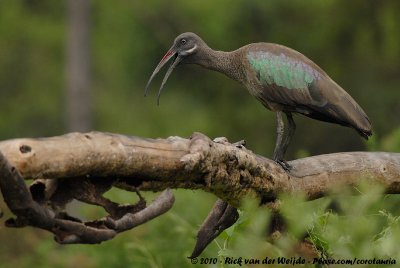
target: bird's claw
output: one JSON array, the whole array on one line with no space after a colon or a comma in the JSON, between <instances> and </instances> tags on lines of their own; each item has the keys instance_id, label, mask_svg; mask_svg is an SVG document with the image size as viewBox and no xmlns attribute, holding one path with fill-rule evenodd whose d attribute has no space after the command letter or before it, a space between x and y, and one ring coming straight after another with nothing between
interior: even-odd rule
<instances>
[{"instance_id":1,"label":"bird's claw","mask_svg":"<svg viewBox=\"0 0 400 268\"><path fill-rule=\"evenodd\" d=\"M277 162L285 171L289 171L293 168L288 164L288 162L283 159L278 159L274 161Z\"/></svg>"}]
</instances>

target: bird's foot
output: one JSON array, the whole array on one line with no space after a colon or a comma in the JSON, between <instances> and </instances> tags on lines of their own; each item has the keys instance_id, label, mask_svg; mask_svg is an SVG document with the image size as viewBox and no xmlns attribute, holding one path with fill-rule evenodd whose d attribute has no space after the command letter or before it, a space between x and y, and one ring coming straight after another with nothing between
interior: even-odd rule
<instances>
[{"instance_id":1,"label":"bird's foot","mask_svg":"<svg viewBox=\"0 0 400 268\"><path fill-rule=\"evenodd\" d=\"M286 160L282 159L274 159L274 161L278 163L285 171L290 171L292 168L288 163Z\"/></svg>"}]
</instances>

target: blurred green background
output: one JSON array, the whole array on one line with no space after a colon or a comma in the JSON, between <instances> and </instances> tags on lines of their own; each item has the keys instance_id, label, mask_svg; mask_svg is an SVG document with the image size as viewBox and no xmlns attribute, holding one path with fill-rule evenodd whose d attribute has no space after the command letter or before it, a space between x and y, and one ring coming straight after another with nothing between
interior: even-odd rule
<instances>
[{"instance_id":1,"label":"blurred green background","mask_svg":"<svg viewBox=\"0 0 400 268\"><path fill-rule=\"evenodd\" d=\"M261 105L237 83L220 74L194 66L181 66L176 69L167 83L162 96L160 106L156 106L156 93L161 82L162 74L153 82L149 97L143 98L144 87L152 71L178 34L188 31L196 32L213 48L219 50L234 50L245 44L262 41L282 44L300 51L319 65L361 105L370 117L374 130L374 137L366 144L354 130L295 116L298 128L287 155L288 159L303 156L342 151L371 150L400 151L400 21L399 17L400 1L352 0L305 0L169 1L156 0L144 1L111 1L99 0L90 2L90 41L89 46L91 98L87 104L90 108L89 129L154 138L174 135L187 137L196 130L211 137L224 136L231 141L246 139L248 148L255 152L267 156L271 155L275 139L275 116ZM67 20L67 1L37 0L0 0L0 115L0 139L59 135L74 130L68 127L68 108L66 104ZM177 203L172 211L148 224L101 245L91 246L57 246L48 233L32 229L13 230L0 227L0 255L1 267L105 267L193 267L186 258L194 245L197 228L213 204L215 197L204 192L176 191ZM395 197L390 197L378 207L362 210L376 216L377 233L389 225L382 218L391 218L398 201ZM230 238L230 233L224 233L225 237L208 248L204 256L216 257ZM252 244L257 236L248 235L249 225L238 226L237 240ZM103 212L83 206L81 213L89 218L99 216ZM109 194L123 202L132 202L130 195L121 191ZM323 208L321 214L312 214L309 218L315 226L324 221L317 220L325 216ZM268 244L267 251L283 254L277 247ZM311 211L323 206L328 201L323 198ZM348 223L336 222L332 225L338 228ZM348 201L353 197L343 197L344 202ZM346 254L357 254L349 249ZM303 227L310 231L310 224ZM323 237L321 230L316 237Z\"/></svg>"}]
</instances>

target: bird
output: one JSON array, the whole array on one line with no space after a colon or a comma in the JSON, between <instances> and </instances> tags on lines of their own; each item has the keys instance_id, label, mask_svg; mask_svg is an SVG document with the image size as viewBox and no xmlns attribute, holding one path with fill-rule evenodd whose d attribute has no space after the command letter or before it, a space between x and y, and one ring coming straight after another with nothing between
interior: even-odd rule
<instances>
[{"instance_id":1,"label":"bird","mask_svg":"<svg viewBox=\"0 0 400 268\"><path fill-rule=\"evenodd\" d=\"M164 86L175 67L181 64L196 64L208 69L219 72L240 83L266 108L276 113L277 126L276 131L277 135L272 159L289 171L291 167L284 158L288 146L295 132L296 126L292 113L296 113L314 119L353 128L365 139L372 135L372 125L367 115L357 102L340 86L328 76L326 72L311 60L296 50L279 44L262 42L249 44L229 52L214 50L207 45L205 41L193 32L179 34L175 39L172 46L163 57L148 80L145 90L145 97L153 79L166 63L172 59L171 64L165 75L158 92L157 104L159 104L161 93ZM284 115L287 119L288 125L285 132Z\"/></svg>"}]
</instances>

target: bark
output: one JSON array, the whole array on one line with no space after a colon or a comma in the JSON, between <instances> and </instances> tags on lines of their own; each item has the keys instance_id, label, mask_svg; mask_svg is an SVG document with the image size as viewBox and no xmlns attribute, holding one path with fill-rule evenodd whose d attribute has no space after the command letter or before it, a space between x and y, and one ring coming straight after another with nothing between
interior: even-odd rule
<instances>
[{"instance_id":1,"label":"bark","mask_svg":"<svg viewBox=\"0 0 400 268\"><path fill-rule=\"evenodd\" d=\"M262 203L274 203L279 193L304 193L310 200L324 196L340 185L355 185L363 181L373 182L382 184L388 193L400 193L400 154L379 152L348 152L316 156L290 161L292 168L288 173L272 160L255 154L244 147L242 143L231 144L224 138L212 140L200 133L195 133L188 139L177 137L170 137L166 139L153 139L134 137L108 133L91 132L89 133L73 133L56 137L33 139L14 139L0 142L0 185L4 199L17 218L7 221L8 226L18 227L29 225L42 228L54 233L59 243L98 243L112 238L119 233L131 229L168 211L173 206L174 198L169 188L201 189L213 193L232 207L238 207L242 198L251 196L259 198ZM109 217L89 222L83 222L66 214L63 210L64 206L73 199L101 206L109 213ZM103 193L112 187L118 187L138 194L140 200L134 205L119 205L103 197ZM138 191L160 191L165 190L149 207ZM35 179L28 190L22 179ZM210 222L219 222L219 214L215 213ZM216 233L224 223L216 226L212 233Z\"/></svg>"},{"instance_id":2,"label":"bark","mask_svg":"<svg viewBox=\"0 0 400 268\"><path fill-rule=\"evenodd\" d=\"M89 133L73 133L57 137L34 139L17 139L0 142L0 150L25 179L49 179L86 177L113 182L118 178L120 182L135 186L139 190L158 191L169 188L201 189L213 193L222 199L236 205L245 196L255 196L267 201L275 198L279 192L291 193L302 192L310 199L315 199L323 196L338 185L354 185L363 180L373 181L383 184L389 193L400 193L400 154L380 152L350 152L321 155L289 161L292 168L288 173L272 160L255 154L240 145L236 146L223 140L216 142L199 133L194 133L191 138L170 137L166 139L153 139L134 137L107 133L91 132Z\"/></svg>"}]
</instances>

